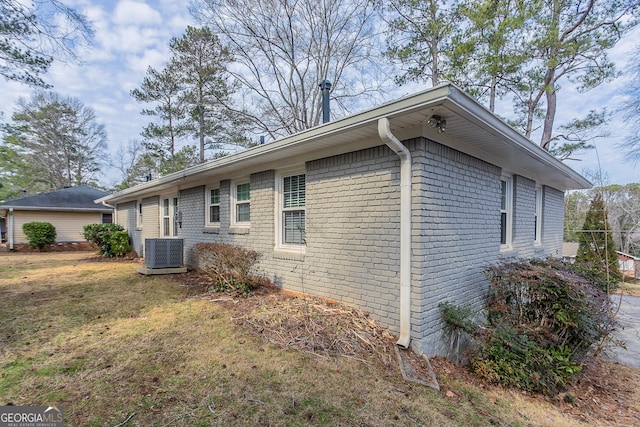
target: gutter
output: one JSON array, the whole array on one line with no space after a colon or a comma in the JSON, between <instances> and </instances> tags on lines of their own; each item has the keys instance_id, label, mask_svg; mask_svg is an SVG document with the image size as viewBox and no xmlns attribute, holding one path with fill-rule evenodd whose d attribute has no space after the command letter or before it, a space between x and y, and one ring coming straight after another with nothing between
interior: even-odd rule
<instances>
[{"instance_id":1,"label":"gutter","mask_svg":"<svg viewBox=\"0 0 640 427\"><path fill-rule=\"evenodd\" d=\"M9 208L9 213L7 217L7 227L8 237L9 249L12 250L14 249L14 223L13 208Z\"/></svg>"},{"instance_id":2,"label":"gutter","mask_svg":"<svg viewBox=\"0 0 640 427\"><path fill-rule=\"evenodd\" d=\"M396 345L406 349L410 346L411 335L411 302L410 298L411 290L411 246L412 242L411 231L412 214L411 185L411 153L391 132L388 118L384 117L378 120L378 133L381 140L400 157L400 272L400 335Z\"/></svg>"}]
</instances>

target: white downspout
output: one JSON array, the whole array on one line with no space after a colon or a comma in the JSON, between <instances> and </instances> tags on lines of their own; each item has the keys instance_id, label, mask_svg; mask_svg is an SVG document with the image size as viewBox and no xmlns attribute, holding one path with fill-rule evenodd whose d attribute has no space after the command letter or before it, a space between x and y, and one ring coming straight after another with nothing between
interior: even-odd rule
<instances>
[{"instance_id":1,"label":"white downspout","mask_svg":"<svg viewBox=\"0 0 640 427\"><path fill-rule=\"evenodd\" d=\"M13 208L9 208L8 221L7 227L8 229L8 235L9 249L12 250L14 249L14 225Z\"/></svg>"},{"instance_id":2,"label":"white downspout","mask_svg":"<svg viewBox=\"0 0 640 427\"><path fill-rule=\"evenodd\" d=\"M411 301L410 297L411 291L411 223L412 219L411 204L411 153L391 132L388 118L379 118L378 123L378 132L382 141L400 157L400 193L401 197L400 204L400 335L396 345L408 349L411 338Z\"/></svg>"}]
</instances>

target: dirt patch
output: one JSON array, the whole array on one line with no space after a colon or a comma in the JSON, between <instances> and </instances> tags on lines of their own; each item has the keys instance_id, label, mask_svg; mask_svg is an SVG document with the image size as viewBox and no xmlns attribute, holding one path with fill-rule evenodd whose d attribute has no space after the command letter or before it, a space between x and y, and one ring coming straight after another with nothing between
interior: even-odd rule
<instances>
[{"instance_id":1,"label":"dirt patch","mask_svg":"<svg viewBox=\"0 0 640 427\"><path fill-rule=\"evenodd\" d=\"M41 250L29 246L25 244L18 244L14 245L12 252L19 253L27 253L50 252L64 252L87 251L97 251L95 246L88 242L60 242L47 245Z\"/></svg>"},{"instance_id":2,"label":"dirt patch","mask_svg":"<svg viewBox=\"0 0 640 427\"><path fill-rule=\"evenodd\" d=\"M250 297L218 293L208 293L209 279L195 272L190 272L177 278L181 284L188 286L201 297L225 306L232 310L234 323L243 326L267 342L283 348L293 348L325 357L347 357L378 365L386 369L396 369L398 365L393 349L394 339L386 330L378 325L364 312L336 303L317 298L293 296L281 292L275 287L265 286ZM553 399L516 390L507 389L482 381L466 368L440 357L430 359L441 388L440 393L448 398L461 395L455 382L474 386L508 400L515 394L526 400L549 403L578 421L600 425L640 425L640 392L636 386L640 383L640 370L600 359L593 359L586 363L580 376L566 391ZM423 372L427 380L428 370L425 366Z\"/></svg>"}]
</instances>

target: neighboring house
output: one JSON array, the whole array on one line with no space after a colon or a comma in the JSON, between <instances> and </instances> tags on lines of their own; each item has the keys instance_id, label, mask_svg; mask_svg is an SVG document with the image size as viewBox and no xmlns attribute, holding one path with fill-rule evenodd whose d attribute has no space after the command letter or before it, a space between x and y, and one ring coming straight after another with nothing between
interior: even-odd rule
<instances>
[{"instance_id":1,"label":"neighboring house","mask_svg":"<svg viewBox=\"0 0 640 427\"><path fill-rule=\"evenodd\" d=\"M634 278L640 277L640 258L623 252L617 251L619 263L619 269L622 274L627 277Z\"/></svg>"},{"instance_id":2,"label":"neighboring house","mask_svg":"<svg viewBox=\"0 0 640 427\"><path fill-rule=\"evenodd\" d=\"M561 256L565 190L590 188L590 182L520 134L453 85L445 84L337 121L331 122L231 156L219 158L98 199L116 207L116 221L129 231L135 250L142 254L145 239L163 237L184 239L185 261L190 267L196 264L193 247L197 242L226 242L254 249L262 253L261 269L279 288L326 297L359 307L399 336L398 345L429 354L445 354L439 303L444 301L481 307L489 287L482 269L502 258Z\"/></svg>"},{"instance_id":3,"label":"neighboring house","mask_svg":"<svg viewBox=\"0 0 640 427\"><path fill-rule=\"evenodd\" d=\"M562 247L562 259L563 261L571 264L575 263L579 247L579 243L575 242L563 242Z\"/></svg>"},{"instance_id":4,"label":"neighboring house","mask_svg":"<svg viewBox=\"0 0 640 427\"><path fill-rule=\"evenodd\" d=\"M57 191L40 194L0 203L0 216L5 217L6 227L6 241L9 249L13 249L15 245L26 244L27 240L22 230L22 225L29 222L50 222L56 229L56 242L84 242L83 226L87 224L112 222L113 208L93 202L98 198L105 197L109 193L84 185L82 186L65 188Z\"/></svg>"}]
</instances>

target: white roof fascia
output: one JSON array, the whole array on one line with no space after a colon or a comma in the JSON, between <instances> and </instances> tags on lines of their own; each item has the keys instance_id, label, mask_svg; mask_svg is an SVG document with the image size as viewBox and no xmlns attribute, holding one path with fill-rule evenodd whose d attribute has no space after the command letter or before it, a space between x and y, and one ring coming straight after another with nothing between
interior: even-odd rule
<instances>
[{"instance_id":1,"label":"white roof fascia","mask_svg":"<svg viewBox=\"0 0 640 427\"><path fill-rule=\"evenodd\" d=\"M480 122L479 126L489 129L503 136L526 155L548 166L559 170L581 188L592 188L592 183L581 175L517 131L483 106L479 104L468 95L462 91L458 90L453 90L451 94L450 98L460 107L467 111L469 115L473 117Z\"/></svg>"},{"instance_id":2,"label":"white roof fascia","mask_svg":"<svg viewBox=\"0 0 640 427\"><path fill-rule=\"evenodd\" d=\"M267 163L275 159L282 159L285 152L295 157L297 151L303 148L308 149L307 145L313 142L322 142L326 147L338 145L331 138L359 129L370 127L373 135L376 131L378 119L385 117L390 119L441 105L450 105L453 111L461 113L462 118L487 131L500 135L506 140L505 144L511 144L529 158L556 169L576 188L588 188L592 186L590 182L518 132L449 82L438 86L382 105L348 117L321 125L239 153L203 163L115 193L95 200L96 203L114 203L136 199L148 195L156 194L161 190L178 185L182 181L189 184L198 179L198 175L204 176L205 172L229 168L236 170L255 164Z\"/></svg>"}]
</instances>

